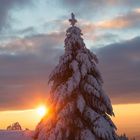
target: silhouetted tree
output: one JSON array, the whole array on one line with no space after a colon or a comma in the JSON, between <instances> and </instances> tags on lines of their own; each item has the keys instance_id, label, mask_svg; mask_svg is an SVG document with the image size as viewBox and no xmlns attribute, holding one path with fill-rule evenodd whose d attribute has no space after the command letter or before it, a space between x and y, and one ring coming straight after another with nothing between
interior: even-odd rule
<instances>
[{"instance_id":1,"label":"silhouetted tree","mask_svg":"<svg viewBox=\"0 0 140 140\"><path fill-rule=\"evenodd\" d=\"M20 124L18 123L20 122L17 122L13 123L13 124L8 126L7 129L8 130L22 130L22 128Z\"/></svg>"}]
</instances>

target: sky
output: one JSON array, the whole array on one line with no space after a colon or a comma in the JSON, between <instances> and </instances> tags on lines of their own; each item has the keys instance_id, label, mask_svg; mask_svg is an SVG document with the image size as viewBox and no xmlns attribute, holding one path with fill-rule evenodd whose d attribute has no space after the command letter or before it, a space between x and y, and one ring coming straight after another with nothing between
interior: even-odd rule
<instances>
[{"instance_id":1,"label":"sky","mask_svg":"<svg viewBox=\"0 0 140 140\"><path fill-rule=\"evenodd\" d=\"M118 105L113 105L114 110L115 114L115 117L112 117L113 122L114 122L117 127L117 132L118 134L122 134L126 133L130 138L134 137L136 138L140 138L140 121L133 121L135 120L139 120L140 116L140 104L120 104ZM41 120L42 116L38 115L38 113L37 109L29 109L27 110L22 110L8 111L4 111L0 112L0 127L1 129L5 129L8 126L14 122L19 122L22 128L23 129L27 128L31 130L35 130L34 129L40 120ZM31 119L32 117L32 121L31 123Z\"/></svg>"},{"instance_id":2,"label":"sky","mask_svg":"<svg viewBox=\"0 0 140 140\"><path fill-rule=\"evenodd\" d=\"M58 62L60 57L64 52L64 42L66 29L70 26L68 20L70 17L71 12L74 12L78 21L77 26L79 26L84 34L83 36L86 47L95 53L99 59L99 68L102 74L104 81L104 89L111 99L113 105L124 104L135 104L140 103L140 35L140 0L70 0L19 0L0 0L0 111L23 110L35 108L39 104L45 103L47 95L49 91L48 83L48 76Z\"/></svg>"}]
</instances>

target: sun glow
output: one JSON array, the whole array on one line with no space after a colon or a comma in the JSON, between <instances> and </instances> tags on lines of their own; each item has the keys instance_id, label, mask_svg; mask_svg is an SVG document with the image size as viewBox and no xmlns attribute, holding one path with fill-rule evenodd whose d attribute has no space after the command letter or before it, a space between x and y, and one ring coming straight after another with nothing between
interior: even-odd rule
<instances>
[{"instance_id":1,"label":"sun glow","mask_svg":"<svg viewBox=\"0 0 140 140\"><path fill-rule=\"evenodd\" d=\"M37 108L37 112L39 116L43 117L48 111L47 107L45 106L40 106Z\"/></svg>"}]
</instances>

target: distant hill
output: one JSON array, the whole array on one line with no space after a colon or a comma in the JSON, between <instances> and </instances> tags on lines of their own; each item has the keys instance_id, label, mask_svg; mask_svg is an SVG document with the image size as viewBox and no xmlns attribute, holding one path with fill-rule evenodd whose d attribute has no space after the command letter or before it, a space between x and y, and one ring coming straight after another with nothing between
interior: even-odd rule
<instances>
[{"instance_id":1,"label":"distant hill","mask_svg":"<svg viewBox=\"0 0 140 140\"><path fill-rule=\"evenodd\" d=\"M0 130L0 140L32 140L28 132L26 131L20 131L6 130Z\"/></svg>"}]
</instances>

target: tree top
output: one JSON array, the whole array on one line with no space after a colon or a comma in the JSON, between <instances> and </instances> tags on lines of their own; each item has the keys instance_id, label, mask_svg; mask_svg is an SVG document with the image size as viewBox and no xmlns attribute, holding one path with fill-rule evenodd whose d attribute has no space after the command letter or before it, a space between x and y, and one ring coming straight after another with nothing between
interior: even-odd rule
<instances>
[{"instance_id":1,"label":"tree top","mask_svg":"<svg viewBox=\"0 0 140 140\"><path fill-rule=\"evenodd\" d=\"M72 12L71 15L71 19L69 19L69 21L73 27L76 23L77 21L77 19L76 21L75 16Z\"/></svg>"}]
</instances>

